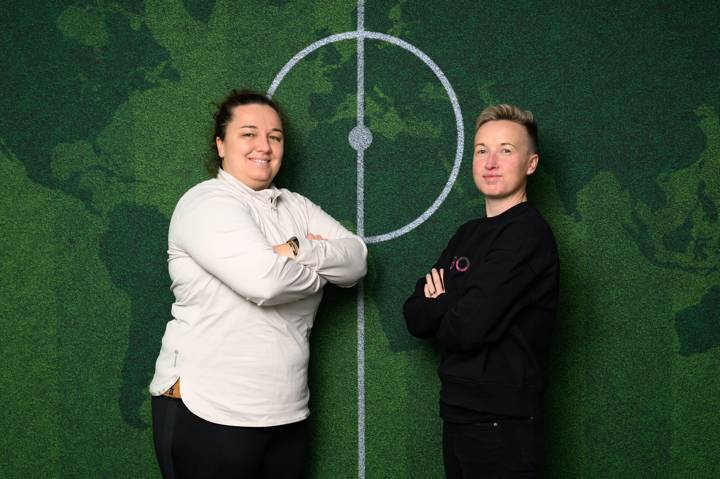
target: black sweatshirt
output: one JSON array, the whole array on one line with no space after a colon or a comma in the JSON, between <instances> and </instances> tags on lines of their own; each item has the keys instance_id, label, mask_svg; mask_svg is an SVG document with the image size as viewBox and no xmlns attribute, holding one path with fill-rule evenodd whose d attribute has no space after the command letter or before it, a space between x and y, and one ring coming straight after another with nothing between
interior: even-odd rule
<instances>
[{"instance_id":1,"label":"black sweatshirt","mask_svg":"<svg viewBox=\"0 0 720 479\"><path fill-rule=\"evenodd\" d=\"M441 379L441 414L447 421L468 422L484 415L513 416L532 416L540 413L551 331L557 308L559 284L559 261L554 237L546 221L532 205L524 201L497 216L473 220L461 226L452 238L433 268L444 268L445 293L434 299L424 297L425 276L418 280L414 293L405 302L404 313L408 329L412 335L422 338L436 338L442 349L441 363L438 371Z\"/></svg>"}]
</instances>

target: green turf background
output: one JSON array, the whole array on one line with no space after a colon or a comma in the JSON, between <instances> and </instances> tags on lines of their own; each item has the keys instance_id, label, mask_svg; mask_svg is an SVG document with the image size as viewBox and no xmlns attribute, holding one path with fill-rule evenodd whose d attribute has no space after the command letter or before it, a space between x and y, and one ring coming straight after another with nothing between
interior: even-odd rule
<instances>
[{"instance_id":1,"label":"green turf background","mask_svg":"<svg viewBox=\"0 0 720 479\"><path fill-rule=\"evenodd\" d=\"M720 227L717 220L720 203L720 2L551 1L536 2L368 0L365 29L395 35L422 50L442 69L457 93L468 131L478 111L492 102L512 102L534 111L540 122L541 154L540 170L531 180L530 197L554 226L562 261L562 294L547 399L548 476L562 478L720 478ZM357 28L354 1L4 1L0 13L0 336L0 477L125 478L158 476L152 449L147 388L172 298L165 264L166 232L172 210L181 193L204 178L202 160L209 135L211 104L235 86L267 89L280 68L298 51L325 36ZM470 172L469 137L459 178L444 204L428 221L405 236L370 247L370 271L365 282L367 419L366 473L368 478L441 478L435 347L407 335L401 315L402 301L460 223L484 212ZM429 207L447 180L455 153L456 130L449 100L431 71L413 55L388 43L366 41L366 121L375 138L366 155L365 234L381 234L408 223ZM290 139L278 184L305 194L352 228L355 222L355 155L346 138L355 121L355 42L347 41L327 46L305 58L283 81L275 96L288 112ZM312 339L312 478L357 477L356 290L328 289Z\"/></svg>"}]
</instances>

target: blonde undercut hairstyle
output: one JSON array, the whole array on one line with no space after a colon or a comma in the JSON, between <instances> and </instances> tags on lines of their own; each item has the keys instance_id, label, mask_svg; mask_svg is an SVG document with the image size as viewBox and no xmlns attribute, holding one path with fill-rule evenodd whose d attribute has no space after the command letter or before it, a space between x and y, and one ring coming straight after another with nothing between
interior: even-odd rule
<instances>
[{"instance_id":1,"label":"blonde undercut hairstyle","mask_svg":"<svg viewBox=\"0 0 720 479\"><path fill-rule=\"evenodd\" d=\"M508 104L498 104L492 105L484 109L477 118L476 122L475 133L484 124L491 121L505 120L514 122L524 126L530 139L530 143L531 153L538 153L538 140L537 123L531 111L524 110L516 106Z\"/></svg>"}]
</instances>

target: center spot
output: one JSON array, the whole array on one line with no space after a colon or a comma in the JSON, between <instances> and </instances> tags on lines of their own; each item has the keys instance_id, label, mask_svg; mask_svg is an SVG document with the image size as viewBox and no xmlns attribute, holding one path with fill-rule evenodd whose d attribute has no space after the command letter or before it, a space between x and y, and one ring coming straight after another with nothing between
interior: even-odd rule
<instances>
[{"instance_id":1,"label":"center spot","mask_svg":"<svg viewBox=\"0 0 720 479\"><path fill-rule=\"evenodd\" d=\"M358 125L351 130L348 137L351 147L357 151L364 151L371 145L373 138L372 132L368 128L363 125Z\"/></svg>"}]
</instances>

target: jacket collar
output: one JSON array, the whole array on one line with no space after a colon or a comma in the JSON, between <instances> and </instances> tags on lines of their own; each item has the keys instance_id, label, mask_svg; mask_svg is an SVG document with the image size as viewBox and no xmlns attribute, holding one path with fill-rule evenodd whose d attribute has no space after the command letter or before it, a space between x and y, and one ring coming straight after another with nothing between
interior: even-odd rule
<instances>
[{"instance_id":1,"label":"jacket collar","mask_svg":"<svg viewBox=\"0 0 720 479\"><path fill-rule=\"evenodd\" d=\"M239 192L244 196L252 198L255 201L266 206L275 207L278 199L282 192L272 184L267 188L262 190L255 190L246 185L227 172L226 173L221 167L218 171L217 179L218 179L231 187L235 191Z\"/></svg>"}]
</instances>

